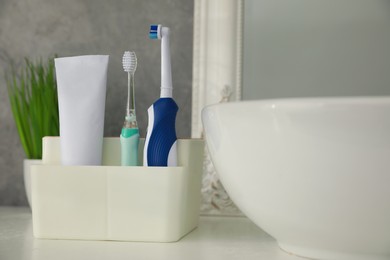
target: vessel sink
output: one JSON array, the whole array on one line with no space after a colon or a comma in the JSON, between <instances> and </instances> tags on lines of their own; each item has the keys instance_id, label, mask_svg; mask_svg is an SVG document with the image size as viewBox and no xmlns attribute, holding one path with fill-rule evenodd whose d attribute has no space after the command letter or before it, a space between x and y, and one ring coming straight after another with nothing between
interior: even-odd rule
<instances>
[{"instance_id":1,"label":"vessel sink","mask_svg":"<svg viewBox=\"0 0 390 260\"><path fill-rule=\"evenodd\" d=\"M248 101L213 105L205 108L202 112L202 116L207 144L213 163L222 183L233 201L249 219L276 239L281 249L296 255L315 259L338 260L377 260L390 259L390 97L348 97L344 98L307 98Z\"/></svg>"}]
</instances>

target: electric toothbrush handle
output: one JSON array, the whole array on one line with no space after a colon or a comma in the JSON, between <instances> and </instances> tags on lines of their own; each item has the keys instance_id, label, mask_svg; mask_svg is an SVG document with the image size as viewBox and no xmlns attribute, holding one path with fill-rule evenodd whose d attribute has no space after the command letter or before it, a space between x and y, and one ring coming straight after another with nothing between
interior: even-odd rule
<instances>
[{"instance_id":1,"label":"electric toothbrush handle","mask_svg":"<svg viewBox=\"0 0 390 260\"><path fill-rule=\"evenodd\" d=\"M148 131L145 143L144 154L144 166L177 166L177 140L175 127L176 115L178 110L178 106L172 98L159 98L148 110L149 122Z\"/></svg>"},{"instance_id":2,"label":"electric toothbrush handle","mask_svg":"<svg viewBox=\"0 0 390 260\"><path fill-rule=\"evenodd\" d=\"M138 155L139 137L139 133L137 128L137 131L131 134L133 135L129 136L124 137L121 133L120 137L121 147L121 165L124 166L138 166Z\"/></svg>"}]
</instances>

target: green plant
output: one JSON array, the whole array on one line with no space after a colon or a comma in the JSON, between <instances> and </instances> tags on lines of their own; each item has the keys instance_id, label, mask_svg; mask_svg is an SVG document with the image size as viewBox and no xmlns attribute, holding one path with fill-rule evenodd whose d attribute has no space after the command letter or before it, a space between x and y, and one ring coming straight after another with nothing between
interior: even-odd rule
<instances>
[{"instance_id":1,"label":"green plant","mask_svg":"<svg viewBox=\"0 0 390 260\"><path fill-rule=\"evenodd\" d=\"M26 58L22 68L18 71L13 63L10 75L6 75L8 92L11 108L22 145L28 159L42 159L42 138L45 136L59 136L59 123L58 106L56 82L54 72L54 58L49 59L45 65L42 61L33 62Z\"/></svg>"}]
</instances>

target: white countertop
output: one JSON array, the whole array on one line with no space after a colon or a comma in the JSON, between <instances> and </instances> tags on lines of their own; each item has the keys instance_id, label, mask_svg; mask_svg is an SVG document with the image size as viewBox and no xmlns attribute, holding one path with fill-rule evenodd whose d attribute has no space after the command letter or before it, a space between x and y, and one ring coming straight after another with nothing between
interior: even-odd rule
<instances>
[{"instance_id":1,"label":"white countertop","mask_svg":"<svg viewBox=\"0 0 390 260\"><path fill-rule=\"evenodd\" d=\"M113 260L127 259L143 260L141 259L198 260L208 259L219 260L241 259L246 260L302 260L302 258L290 255L280 250L275 240L246 218L238 217L224 217L204 216L200 217L199 227L176 243L152 243L130 242L96 241L62 240L52 240L34 239L32 232L31 212L29 208L7 207L0 207L0 260L62 260L115 259Z\"/></svg>"}]
</instances>

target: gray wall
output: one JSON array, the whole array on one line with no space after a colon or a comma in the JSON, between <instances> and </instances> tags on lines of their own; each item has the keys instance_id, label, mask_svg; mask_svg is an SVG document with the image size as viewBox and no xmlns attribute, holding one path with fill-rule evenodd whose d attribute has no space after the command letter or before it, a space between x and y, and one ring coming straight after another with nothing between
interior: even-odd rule
<instances>
[{"instance_id":1,"label":"gray wall","mask_svg":"<svg viewBox=\"0 0 390 260\"><path fill-rule=\"evenodd\" d=\"M127 76L123 71L121 61L124 50L132 50L137 53L138 63L136 74L136 82L137 114L142 136L144 136L147 122L147 108L159 97L160 77L160 42L149 40L148 33L150 24L160 23L171 27L171 45L174 97L180 108L177 120L178 137L190 137L192 58L193 0L166 0L162 1L144 0L140 1L70 0L66 1L32 0L26 1L0 0L0 149L0 205L26 205L22 169L24 155L10 110L6 88L2 72L7 68L10 59L20 63L24 57L37 58L45 58L56 53L60 56L72 56L90 54L110 54L110 59L107 90L105 128L105 136L119 136L124 118L127 90Z\"/></svg>"},{"instance_id":2,"label":"gray wall","mask_svg":"<svg viewBox=\"0 0 390 260\"><path fill-rule=\"evenodd\" d=\"M390 0L323 0L319 1L305 0L245 0L245 8L243 93L244 99L259 99L289 97L328 96L375 95L390 95Z\"/></svg>"}]
</instances>

